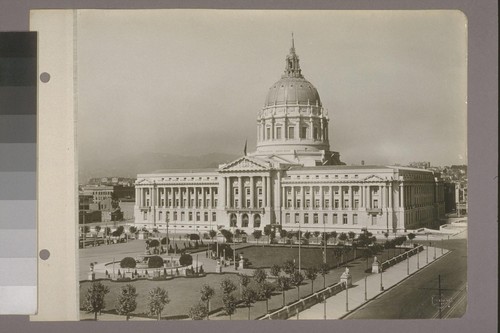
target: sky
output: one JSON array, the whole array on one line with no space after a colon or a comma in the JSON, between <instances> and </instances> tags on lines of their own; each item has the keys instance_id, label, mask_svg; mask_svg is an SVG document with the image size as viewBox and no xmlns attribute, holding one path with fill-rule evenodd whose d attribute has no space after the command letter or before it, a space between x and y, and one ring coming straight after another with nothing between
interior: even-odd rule
<instances>
[{"instance_id":1,"label":"sky","mask_svg":"<svg viewBox=\"0 0 500 333\"><path fill-rule=\"evenodd\" d=\"M263 106L269 87L281 78L293 33L303 75L316 87L330 118L329 127L331 150L340 152L341 159L348 164L406 164L413 161L428 161L437 166L467 163L467 88L466 84L467 44L467 24L465 16L459 11L246 11L220 10L111 10L107 11L81 10L78 14L77 45L78 114L77 133L79 160L99 165L104 159L123 155L138 156L143 152L174 154L187 156L211 153L242 154L246 139L249 151L255 150L257 113Z\"/></svg>"}]
</instances>

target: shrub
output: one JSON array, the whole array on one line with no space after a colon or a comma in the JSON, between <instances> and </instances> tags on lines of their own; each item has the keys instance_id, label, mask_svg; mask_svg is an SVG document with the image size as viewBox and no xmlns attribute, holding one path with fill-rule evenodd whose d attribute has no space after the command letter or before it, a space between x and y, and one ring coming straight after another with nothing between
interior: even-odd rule
<instances>
[{"instance_id":1,"label":"shrub","mask_svg":"<svg viewBox=\"0 0 500 333\"><path fill-rule=\"evenodd\" d=\"M130 257L124 257L120 262L120 267L123 268L135 268L136 266L136 262L134 258Z\"/></svg>"},{"instance_id":2,"label":"shrub","mask_svg":"<svg viewBox=\"0 0 500 333\"><path fill-rule=\"evenodd\" d=\"M195 240L200 240L200 236L197 234L190 234L189 237L190 240L197 241Z\"/></svg>"},{"instance_id":3,"label":"shrub","mask_svg":"<svg viewBox=\"0 0 500 333\"><path fill-rule=\"evenodd\" d=\"M179 261L180 265L184 266L191 265L193 261L192 255L186 254L185 253L181 255Z\"/></svg>"},{"instance_id":4,"label":"shrub","mask_svg":"<svg viewBox=\"0 0 500 333\"><path fill-rule=\"evenodd\" d=\"M163 259L159 256L152 256L154 257L150 257L148 261L148 268L158 268L163 267Z\"/></svg>"}]
</instances>

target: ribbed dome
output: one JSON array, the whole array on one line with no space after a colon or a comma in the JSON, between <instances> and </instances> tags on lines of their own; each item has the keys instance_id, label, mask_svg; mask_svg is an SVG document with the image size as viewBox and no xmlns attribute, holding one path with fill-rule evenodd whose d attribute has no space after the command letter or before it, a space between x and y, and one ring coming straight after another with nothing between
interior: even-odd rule
<instances>
[{"instance_id":1,"label":"ribbed dome","mask_svg":"<svg viewBox=\"0 0 500 333\"><path fill-rule=\"evenodd\" d=\"M320 98L317 90L310 82L301 77L284 77L271 86L267 95L265 106L288 104L308 104L321 106Z\"/></svg>"}]
</instances>

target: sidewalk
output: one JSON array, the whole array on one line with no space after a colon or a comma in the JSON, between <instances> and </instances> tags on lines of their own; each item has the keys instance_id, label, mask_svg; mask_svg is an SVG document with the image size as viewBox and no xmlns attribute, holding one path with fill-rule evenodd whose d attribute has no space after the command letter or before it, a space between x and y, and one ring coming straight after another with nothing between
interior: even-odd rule
<instances>
[{"instance_id":1,"label":"sidewalk","mask_svg":"<svg viewBox=\"0 0 500 333\"><path fill-rule=\"evenodd\" d=\"M407 270L407 262L405 260L387 269L382 275L382 284L385 290L381 292L381 274L369 274L366 279L367 301L365 301L365 279L361 279L353 282L347 293L348 308L346 311L346 291L343 291L327 299L326 310L326 319L340 319L351 312L399 283L403 280L408 277ZM416 256L409 257L409 276L413 275L419 270L430 264L444 255L446 255L449 251L445 249L430 247L427 250L424 246L424 250ZM324 318L324 303L320 303L315 305L299 314L299 320L316 320ZM297 320L296 315L288 320ZM419 262L419 269L417 269L417 259ZM437 256L434 260L434 252Z\"/></svg>"}]
</instances>

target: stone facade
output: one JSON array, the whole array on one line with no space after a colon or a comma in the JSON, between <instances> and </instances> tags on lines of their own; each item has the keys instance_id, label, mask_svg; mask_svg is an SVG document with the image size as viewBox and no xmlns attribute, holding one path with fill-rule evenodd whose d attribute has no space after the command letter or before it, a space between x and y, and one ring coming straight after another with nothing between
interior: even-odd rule
<instances>
[{"instance_id":1,"label":"stone facade","mask_svg":"<svg viewBox=\"0 0 500 333\"><path fill-rule=\"evenodd\" d=\"M265 104L257 117L257 150L230 163L220 165L218 169L194 170L169 170L148 174L139 174L136 183L135 223L137 227L155 228L177 232L205 232L215 228L241 229L249 233L256 229L261 230L268 224L290 230L298 230L299 224L303 231L359 231L365 227L373 232L401 232L426 227L436 227L440 218L444 216L444 190L439 175L429 170L394 166L345 166L337 152L330 151L328 131L328 113L323 109L317 90L302 76L293 41L282 78L269 89Z\"/></svg>"}]
</instances>

